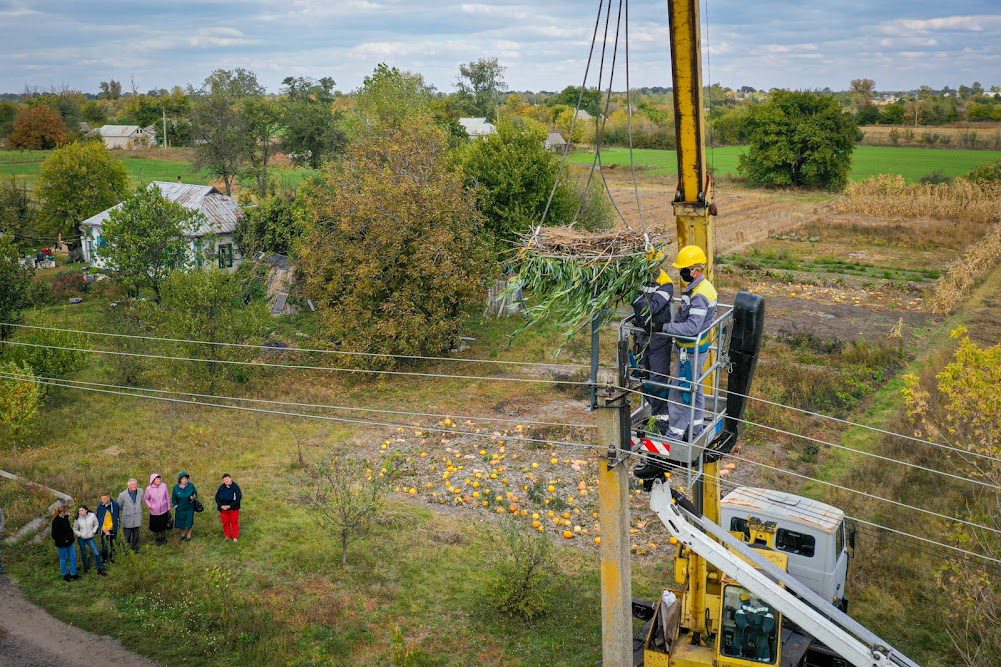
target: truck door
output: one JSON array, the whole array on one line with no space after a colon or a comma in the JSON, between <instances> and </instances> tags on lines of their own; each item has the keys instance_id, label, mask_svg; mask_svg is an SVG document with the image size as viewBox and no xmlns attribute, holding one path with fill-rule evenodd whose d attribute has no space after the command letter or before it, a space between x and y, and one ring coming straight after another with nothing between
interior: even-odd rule
<instances>
[{"instance_id":1,"label":"truck door","mask_svg":"<svg viewBox=\"0 0 1001 667\"><path fill-rule=\"evenodd\" d=\"M834 578L833 582L834 586L834 593L832 602L839 607L843 607L843 601L846 595L846 584L849 559L849 555L846 542L846 527L843 521L835 531L836 536L834 557L835 557Z\"/></svg>"}]
</instances>

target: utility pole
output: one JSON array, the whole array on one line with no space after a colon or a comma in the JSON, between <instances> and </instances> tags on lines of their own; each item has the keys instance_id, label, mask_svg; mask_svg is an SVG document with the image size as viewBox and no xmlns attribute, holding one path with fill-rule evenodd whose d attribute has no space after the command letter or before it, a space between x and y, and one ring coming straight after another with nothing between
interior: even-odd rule
<instances>
[{"instance_id":1,"label":"utility pole","mask_svg":"<svg viewBox=\"0 0 1001 667\"><path fill-rule=\"evenodd\" d=\"M164 147L165 149L169 147L169 144L167 134L167 128L165 112L165 108L166 107L162 106L162 119L163 129Z\"/></svg>"},{"instance_id":2,"label":"utility pole","mask_svg":"<svg viewBox=\"0 0 1001 667\"><path fill-rule=\"evenodd\" d=\"M629 496L629 468L626 457L630 440L630 410L625 393L620 390L604 389L598 397L598 419L601 442L608 447L607 455L601 461L598 476L599 506L599 518L601 529L600 558L602 622L602 667L633 667L632 634L632 609Z\"/></svg>"}]
</instances>

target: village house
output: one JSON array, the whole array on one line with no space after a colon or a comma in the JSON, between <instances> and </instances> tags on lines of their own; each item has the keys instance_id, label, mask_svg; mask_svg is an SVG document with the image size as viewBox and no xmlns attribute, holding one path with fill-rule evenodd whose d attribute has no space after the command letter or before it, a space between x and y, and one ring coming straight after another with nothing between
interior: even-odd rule
<instances>
[{"instance_id":1,"label":"village house","mask_svg":"<svg viewBox=\"0 0 1001 667\"><path fill-rule=\"evenodd\" d=\"M204 268L217 267L222 270L233 271L239 266L243 259L239 249L234 242L236 227L243 214L237 201L211 186L168 182L151 182L148 187L157 186L165 198L189 209L199 211L204 215L204 223L188 238L193 258L199 254L212 256L211 261L198 266ZM113 209L121 207L121 203L93 216L80 224L83 257L85 262L99 268L106 268L99 249L104 245L103 226Z\"/></svg>"},{"instance_id":2,"label":"village house","mask_svg":"<svg viewBox=\"0 0 1001 667\"><path fill-rule=\"evenodd\" d=\"M155 131L153 127L143 128L136 125L105 125L87 133L87 137L100 137L108 149L129 149L149 147L157 144Z\"/></svg>"},{"instance_id":3,"label":"village house","mask_svg":"<svg viewBox=\"0 0 1001 667\"><path fill-rule=\"evenodd\" d=\"M555 151L562 152L565 148L567 143L559 132L553 131L549 133L544 145L547 149Z\"/></svg>"},{"instance_id":4,"label":"village house","mask_svg":"<svg viewBox=\"0 0 1001 667\"><path fill-rule=\"evenodd\" d=\"M497 133L497 129L494 125L486 121L486 118L459 118L458 122L466 132L469 138L483 138Z\"/></svg>"}]
</instances>

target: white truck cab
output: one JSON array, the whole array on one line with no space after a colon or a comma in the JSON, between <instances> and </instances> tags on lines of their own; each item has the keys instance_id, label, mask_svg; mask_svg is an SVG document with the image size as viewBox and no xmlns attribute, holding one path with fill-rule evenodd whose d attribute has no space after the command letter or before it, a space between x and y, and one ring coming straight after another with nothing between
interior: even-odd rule
<instances>
[{"instance_id":1,"label":"white truck cab","mask_svg":"<svg viewBox=\"0 0 1001 667\"><path fill-rule=\"evenodd\" d=\"M721 500L721 526L732 533L743 535L746 542L750 535L749 524L751 519L774 523L776 527L775 548L788 555L788 573L821 596L846 612L848 603L845 593L849 556L848 547L849 537L845 525L843 511L830 505L811 499L782 492L754 487L738 487Z\"/></svg>"}]
</instances>

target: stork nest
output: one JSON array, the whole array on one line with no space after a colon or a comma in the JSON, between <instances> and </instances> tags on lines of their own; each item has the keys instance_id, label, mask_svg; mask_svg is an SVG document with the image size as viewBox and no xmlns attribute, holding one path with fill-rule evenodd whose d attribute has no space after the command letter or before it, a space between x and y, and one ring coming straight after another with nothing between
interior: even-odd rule
<instances>
[{"instance_id":1,"label":"stork nest","mask_svg":"<svg viewBox=\"0 0 1001 667\"><path fill-rule=\"evenodd\" d=\"M648 256L648 238L641 232L621 229L596 232L584 232L568 227L542 228L538 234L524 237L517 261L520 285L529 295L530 306L526 309L527 323L514 334L535 323L551 320L562 332L566 341L597 318L599 326L611 318L617 305L622 302L630 302L643 286L649 282L653 270L661 261Z\"/></svg>"}]
</instances>

